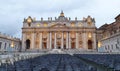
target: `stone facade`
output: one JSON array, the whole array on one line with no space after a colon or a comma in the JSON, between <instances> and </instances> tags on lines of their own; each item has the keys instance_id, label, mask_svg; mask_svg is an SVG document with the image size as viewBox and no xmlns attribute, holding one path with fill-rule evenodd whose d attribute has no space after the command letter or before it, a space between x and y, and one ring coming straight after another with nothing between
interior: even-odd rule
<instances>
[{"instance_id":1,"label":"stone facade","mask_svg":"<svg viewBox=\"0 0 120 71\"><path fill-rule=\"evenodd\" d=\"M48 20L43 20L43 18L40 19L42 20L36 20L36 19L29 16L27 19L24 19L22 30L22 51L32 50L36 50L53 49L76 49L80 50L83 49L88 51L89 50L96 50L96 30L95 21L93 17L92 19L89 15L87 18L83 18L83 20L77 20L77 18L74 19L76 20L72 20L69 18L65 17L63 12L61 12L59 17L54 19L53 21L52 18L48 18Z\"/></svg>"},{"instance_id":2,"label":"stone facade","mask_svg":"<svg viewBox=\"0 0 120 71\"><path fill-rule=\"evenodd\" d=\"M21 47L21 43L20 39L9 36L5 34L1 34L0 32L0 51L20 51Z\"/></svg>"},{"instance_id":3,"label":"stone facade","mask_svg":"<svg viewBox=\"0 0 120 71\"><path fill-rule=\"evenodd\" d=\"M97 36L98 43L98 47L102 47L98 49L100 50L98 51L107 52L120 52L120 15L119 15L115 18L115 22L114 22L110 24L105 24L99 28L97 32L98 34L97 33L98 38Z\"/></svg>"}]
</instances>

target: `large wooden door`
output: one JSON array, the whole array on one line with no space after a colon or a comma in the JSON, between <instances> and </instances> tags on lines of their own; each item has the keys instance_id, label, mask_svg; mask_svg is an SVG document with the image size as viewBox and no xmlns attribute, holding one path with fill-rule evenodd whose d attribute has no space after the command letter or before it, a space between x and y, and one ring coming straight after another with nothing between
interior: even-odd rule
<instances>
[{"instance_id":1,"label":"large wooden door","mask_svg":"<svg viewBox=\"0 0 120 71\"><path fill-rule=\"evenodd\" d=\"M26 41L26 49L30 49L30 40L28 38Z\"/></svg>"},{"instance_id":2,"label":"large wooden door","mask_svg":"<svg viewBox=\"0 0 120 71\"><path fill-rule=\"evenodd\" d=\"M90 40L88 40L88 49L92 49L92 41Z\"/></svg>"}]
</instances>

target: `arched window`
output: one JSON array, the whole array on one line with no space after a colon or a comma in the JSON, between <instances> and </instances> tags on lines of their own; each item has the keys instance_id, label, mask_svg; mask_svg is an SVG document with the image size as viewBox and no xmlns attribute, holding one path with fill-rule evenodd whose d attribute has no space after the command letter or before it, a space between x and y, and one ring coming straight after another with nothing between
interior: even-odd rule
<instances>
[{"instance_id":1,"label":"arched window","mask_svg":"<svg viewBox=\"0 0 120 71\"><path fill-rule=\"evenodd\" d=\"M37 27L40 27L40 24L38 22Z\"/></svg>"},{"instance_id":2,"label":"arched window","mask_svg":"<svg viewBox=\"0 0 120 71\"><path fill-rule=\"evenodd\" d=\"M90 31L88 34L88 38L92 38L92 33Z\"/></svg>"},{"instance_id":3,"label":"arched window","mask_svg":"<svg viewBox=\"0 0 120 71\"><path fill-rule=\"evenodd\" d=\"M49 25L46 23L43 24L45 28L46 27Z\"/></svg>"},{"instance_id":4,"label":"arched window","mask_svg":"<svg viewBox=\"0 0 120 71\"><path fill-rule=\"evenodd\" d=\"M78 26L81 27L82 27L82 23L79 23Z\"/></svg>"},{"instance_id":5,"label":"arched window","mask_svg":"<svg viewBox=\"0 0 120 71\"><path fill-rule=\"evenodd\" d=\"M73 23L71 23L71 27L74 27L76 25Z\"/></svg>"}]
</instances>

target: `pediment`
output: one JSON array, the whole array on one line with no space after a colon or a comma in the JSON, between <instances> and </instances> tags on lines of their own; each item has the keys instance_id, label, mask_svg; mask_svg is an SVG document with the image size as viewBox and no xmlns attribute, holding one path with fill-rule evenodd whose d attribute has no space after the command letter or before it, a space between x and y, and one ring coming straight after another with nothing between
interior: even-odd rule
<instances>
[{"instance_id":1,"label":"pediment","mask_svg":"<svg viewBox=\"0 0 120 71\"><path fill-rule=\"evenodd\" d=\"M51 28L67 28L67 26L63 24L54 24L56 25L52 25Z\"/></svg>"}]
</instances>

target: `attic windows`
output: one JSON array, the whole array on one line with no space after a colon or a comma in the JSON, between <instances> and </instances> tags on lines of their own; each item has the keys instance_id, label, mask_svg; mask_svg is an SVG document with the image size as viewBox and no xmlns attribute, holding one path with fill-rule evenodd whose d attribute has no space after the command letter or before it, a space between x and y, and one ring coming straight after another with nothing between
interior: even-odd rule
<instances>
[{"instance_id":1,"label":"attic windows","mask_svg":"<svg viewBox=\"0 0 120 71\"><path fill-rule=\"evenodd\" d=\"M71 27L74 27L76 25L73 23L71 23Z\"/></svg>"},{"instance_id":2,"label":"attic windows","mask_svg":"<svg viewBox=\"0 0 120 71\"><path fill-rule=\"evenodd\" d=\"M44 27L47 27L48 24L46 23L44 23Z\"/></svg>"},{"instance_id":3,"label":"attic windows","mask_svg":"<svg viewBox=\"0 0 120 71\"><path fill-rule=\"evenodd\" d=\"M81 27L82 27L82 23L79 23L78 26Z\"/></svg>"},{"instance_id":4,"label":"attic windows","mask_svg":"<svg viewBox=\"0 0 120 71\"><path fill-rule=\"evenodd\" d=\"M40 27L40 24L38 22L37 27Z\"/></svg>"}]
</instances>

